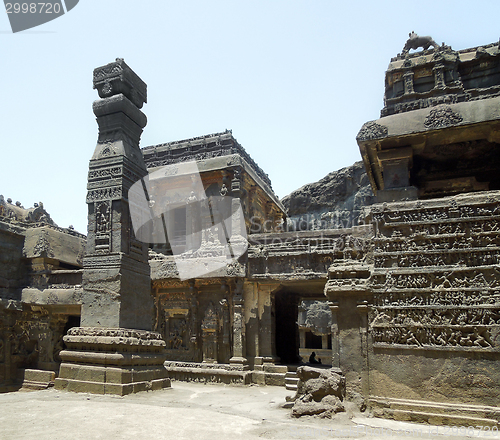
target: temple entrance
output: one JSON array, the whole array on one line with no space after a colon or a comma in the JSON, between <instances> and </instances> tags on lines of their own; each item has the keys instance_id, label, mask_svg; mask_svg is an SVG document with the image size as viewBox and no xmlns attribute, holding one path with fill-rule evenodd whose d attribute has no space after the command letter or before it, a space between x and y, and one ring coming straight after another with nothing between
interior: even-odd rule
<instances>
[{"instance_id":1,"label":"temple entrance","mask_svg":"<svg viewBox=\"0 0 500 440\"><path fill-rule=\"evenodd\" d=\"M332 359L332 336L331 332L332 318L328 303L325 297L310 291L292 292L284 288L274 294L275 308L275 328L276 354L280 359L280 363L289 365L307 363L311 354L315 352L317 361L320 358L323 365L331 365Z\"/></svg>"},{"instance_id":2,"label":"temple entrance","mask_svg":"<svg viewBox=\"0 0 500 440\"><path fill-rule=\"evenodd\" d=\"M311 355L314 352L316 356L316 360L325 365L331 365L332 359L332 315L328 303L323 297L311 298L300 298L298 306L298 317L299 339L300 343L299 348L299 354L303 362L308 362Z\"/></svg>"},{"instance_id":3,"label":"temple entrance","mask_svg":"<svg viewBox=\"0 0 500 440\"><path fill-rule=\"evenodd\" d=\"M298 315L298 306L300 297L298 294L284 290L280 290L275 295L275 309L276 331L276 354L280 359L282 364L295 364L300 363L299 352L299 336L297 323Z\"/></svg>"}]
</instances>

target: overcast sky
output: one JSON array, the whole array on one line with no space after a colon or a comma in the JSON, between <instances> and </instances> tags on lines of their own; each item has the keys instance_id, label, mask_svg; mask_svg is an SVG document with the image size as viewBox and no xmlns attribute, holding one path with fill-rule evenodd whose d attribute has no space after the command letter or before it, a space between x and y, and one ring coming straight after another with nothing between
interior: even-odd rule
<instances>
[{"instance_id":1,"label":"overcast sky","mask_svg":"<svg viewBox=\"0 0 500 440\"><path fill-rule=\"evenodd\" d=\"M377 119L383 105L384 73L391 58L400 52L410 32L432 36L440 45L443 41L457 50L499 41L499 1L424 1L242 0L134 0L82 0L66 15L29 31L12 34L6 13L0 9L1 115L1 149L0 193L28 207L41 200L56 223L64 227L73 224L78 231L86 233L86 178L89 160L96 145L97 127L91 107L98 94L92 88L92 70L121 56L148 85L148 103L142 108L149 119L140 146L147 146L232 129L233 134L271 179L276 193L281 198L296 189L361 159L355 137L364 122Z\"/></svg>"}]
</instances>

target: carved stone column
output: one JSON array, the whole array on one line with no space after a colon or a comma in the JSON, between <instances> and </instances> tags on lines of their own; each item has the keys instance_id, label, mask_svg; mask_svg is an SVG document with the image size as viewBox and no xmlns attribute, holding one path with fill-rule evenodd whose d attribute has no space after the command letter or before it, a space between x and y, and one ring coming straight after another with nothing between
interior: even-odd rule
<instances>
[{"instance_id":1,"label":"carved stone column","mask_svg":"<svg viewBox=\"0 0 500 440\"><path fill-rule=\"evenodd\" d=\"M136 240L132 229L128 193L132 185L146 175L147 171L139 146L140 137L147 120L140 109L146 101L146 85L121 58L112 63L94 70L94 86L102 99L95 101L93 107L99 128L98 142L89 165L87 202L88 206L88 226L87 249L84 262L81 328L72 328L64 338L68 349L60 352L62 363L56 385L57 389L105 394L122 394L171 386L163 362L165 358L165 343L159 334L151 332L154 313L148 257L148 245Z\"/></svg>"},{"instance_id":2,"label":"carved stone column","mask_svg":"<svg viewBox=\"0 0 500 440\"><path fill-rule=\"evenodd\" d=\"M240 365L244 369L248 369L247 358L245 357L244 342L245 331L244 330L243 307L244 304L242 292L243 288L243 280L238 280L236 284L236 289L233 298L233 355L230 360L230 364Z\"/></svg>"}]
</instances>

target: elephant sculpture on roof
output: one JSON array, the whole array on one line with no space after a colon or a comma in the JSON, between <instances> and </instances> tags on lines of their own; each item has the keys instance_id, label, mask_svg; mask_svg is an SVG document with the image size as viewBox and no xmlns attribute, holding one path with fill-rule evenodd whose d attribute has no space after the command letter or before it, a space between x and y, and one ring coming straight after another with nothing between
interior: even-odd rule
<instances>
[{"instance_id":1,"label":"elephant sculpture on roof","mask_svg":"<svg viewBox=\"0 0 500 440\"><path fill-rule=\"evenodd\" d=\"M411 48L415 50L421 47L426 51L431 45L435 48L439 48L437 44L430 36L418 36L413 30L409 35L409 39L407 40L402 52L404 54L408 53Z\"/></svg>"}]
</instances>

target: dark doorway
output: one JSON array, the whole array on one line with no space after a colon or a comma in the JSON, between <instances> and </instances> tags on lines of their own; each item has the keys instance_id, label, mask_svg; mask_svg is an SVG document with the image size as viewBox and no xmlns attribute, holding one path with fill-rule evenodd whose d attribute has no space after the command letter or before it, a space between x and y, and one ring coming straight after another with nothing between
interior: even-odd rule
<instances>
[{"instance_id":1,"label":"dark doorway","mask_svg":"<svg viewBox=\"0 0 500 440\"><path fill-rule=\"evenodd\" d=\"M275 294L275 308L276 330L276 354L281 360L281 364L295 364L300 362L299 353L299 338L297 322L298 318L298 311L299 295L292 292L284 291L280 291Z\"/></svg>"},{"instance_id":2,"label":"dark doorway","mask_svg":"<svg viewBox=\"0 0 500 440\"><path fill-rule=\"evenodd\" d=\"M80 316L74 315L69 315L65 327L64 326L63 336L67 334L68 330L74 327L79 327L80 325L80 320L81 320ZM63 348L67 348L64 342L63 343Z\"/></svg>"},{"instance_id":3,"label":"dark doorway","mask_svg":"<svg viewBox=\"0 0 500 440\"><path fill-rule=\"evenodd\" d=\"M317 349L322 349L322 337L317 335L314 335L311 331L307 331L305 334L306 338L305 337L306 348Z\"/></svg>"}]
</instances>

